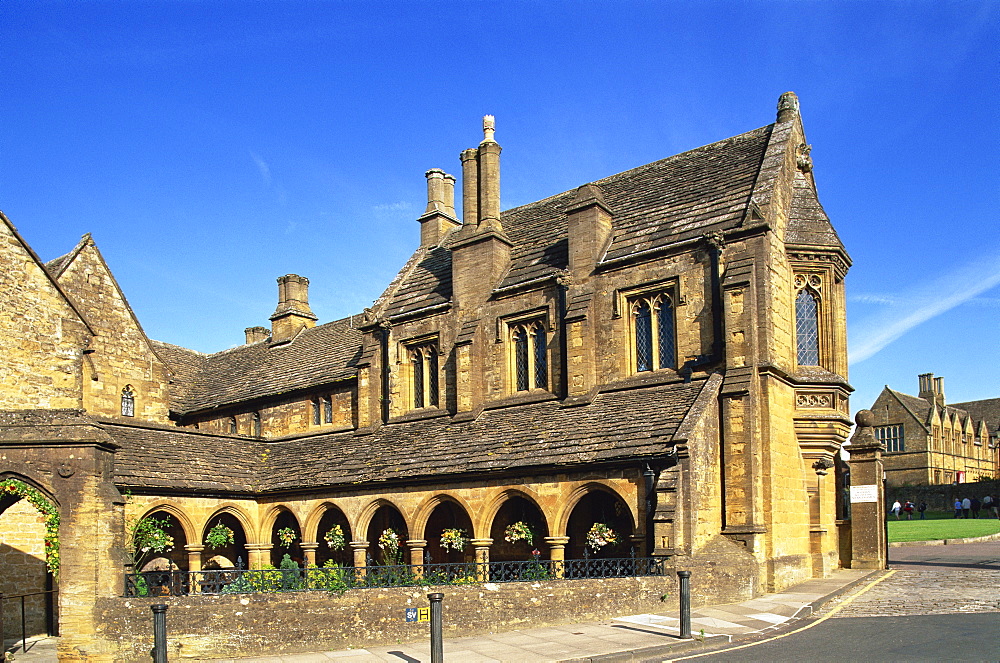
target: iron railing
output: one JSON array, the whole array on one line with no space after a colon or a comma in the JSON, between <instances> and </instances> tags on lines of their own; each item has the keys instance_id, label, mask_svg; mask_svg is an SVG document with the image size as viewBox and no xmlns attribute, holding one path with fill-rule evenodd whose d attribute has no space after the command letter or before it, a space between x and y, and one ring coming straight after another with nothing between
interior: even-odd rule
<instances>
[{"instance_id":1,"label":"iron railing","mask_svg":"<svg viewBox=\"0 0 1000 663\"><path fill-rule=\"evenodd\" d=\"M6 600L10 601L20 599L20 616L21 636L20 645L23 653L28 651L27 630L27 623L25 598L35 596L45 596L45 607L46 635L51 636L58 635L58 625L54 603L54 598L58 593L57 589L45 590L14 595L6 595L0 592L0 656L4 651L4 635L3 602Z\"/></svg>"},{"instance_id":2,"label":"iron railing","mask_svg":"<svg viewBox=\"0 0 1000 663\"><path fill-rule=\"evenodd\" d=\"M442 585L463 585L489 582L496 583L568 579L657 576L667 575L664 558L630 558L566 560L562 561L539 560L479 563L475 562L413 565L373 565L362 567L285 568L256 570L231 569L192 572L176 571L155 571L125 574L125 596L162 596L167 595L264 593L323 590L338 592L356 588L375 588Z\"/></svg>"}]
</instances>

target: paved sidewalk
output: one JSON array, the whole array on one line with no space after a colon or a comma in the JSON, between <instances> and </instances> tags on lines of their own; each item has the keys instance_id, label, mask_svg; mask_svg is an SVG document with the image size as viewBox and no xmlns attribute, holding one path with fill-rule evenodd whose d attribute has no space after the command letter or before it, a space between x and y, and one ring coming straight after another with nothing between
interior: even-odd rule
<instances>
[{"instance_id":1,"label":"paved sidewalk","mask_svg":"<svg viewBox=\"0 0 1000 663\"><path fill-rule=\"evenodd\" d=\"M830 578L808 580L783 593L767 595L740 603L699 608L692 611L692 631L696 637L695 641L679 639L679 622L677 610L619 617L605 621L512 631L486 635L445 639L443 646L445 661L466 663L548 661L580 663L594 661L638 661L712 642L725 642L734 637L774 629L792 620L809 615L815 608L876 572L855 570L839 570ZM430 661L429 640L387 646L374 646L363 649L238 659L216 659L217 663L241 661L245 663L311 663L325 661L338 661L346 663L417 663Z\"/></svg>"}]
</instances>

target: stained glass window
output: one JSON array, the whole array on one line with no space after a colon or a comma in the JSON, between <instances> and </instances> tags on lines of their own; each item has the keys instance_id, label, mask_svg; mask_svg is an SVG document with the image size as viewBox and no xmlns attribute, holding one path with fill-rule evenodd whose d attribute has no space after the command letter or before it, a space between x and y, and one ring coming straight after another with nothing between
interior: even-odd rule
<instances>
[{"instance_id":1,"label":"stained glass window","mask_svg":"<svg viewBox=\"0 0 1000 663\"><path fill-rule=\"evenodd\" d=\"M134 416L135 397L131 385L127 385L123 390L121 396L121 415L130 417Z\"/></svg>"},{"instance_id":2,"label":"stained glass window","mask_svg":"<svg viewBox=\"0 0 1000 663\"><path fill-rule=\"evenodd\" d=\"M526 331L522 326L515 330L513 337L514 349L514 358L516 382L516 391L525 391L529 389L528 345L528 335Z\"/></svg>"},{"instance_id":3,"label":"stained glass window","mask_svg":"<svg viewBox=\"0 0 1000 663\"><path fill-rule=\"evenodd\" d=\"M659 358L658 363L658 368L674 368L676 364L675 353L674 320L672 305L669 299L662 297L659 302L656 310L657 318L657 342Z\"/></svg>"},{"instance_id":4,"label":"stained glass window","mask_svg":"<svg viewBox=\"0 0 1000 663\"><path fill-rule=\"evenodd\" d=\"M818 305L815 295L806 288L803 288L796 298L795 308L796 312L796 329L797 361L799 365L808 366L815 366L819 365Z\"/></svg>"},{"instance_id":5,"label":"stained glass window","mask_svg":"<svg viewBox=\"0 0 1000 663\"><path fill-rule=\"evenodd\" d=\"M413 392L414 408L419 408L424 407L424 365L422 353L418 350L413 353L412 364L413 362Z\"/></svg>"},{"instance_id":6,"label":"stained glass window","mask_svg":"<svg viewBox=\"0 0 1000 663\"><path fill-rule=\"evenodd\" d=\"M534 384L535 388L543 389L547 388L547 369L546 336L545 331L542 325L536 323L532 333L532 337L534 344Z\"/></svg>"},{"instance_id":7,"label":"stained glass window","mask_svg":"<svg viewBox=\"0 0 1000 663\"><path fill-rule=\"evenodd\" d=\"M652 324L650 307L644 299L635 307L635 335L636 371L649 371L653 369L652 352Z\"/></svg>"},{"instance_id":8,"label":"stained glass window","mask_svg":"<svg viewBox=\"0 0 1000 663\"><path fill-rule=\"evenodd\" d=\"M548 388L546 332L542 321L533 321L526 323L520 323L511 327L510 334L512 353L511 361L512 379L512 387L514 391L527 391L531 389L544 389Z\"/></svg>"}]
</instances>

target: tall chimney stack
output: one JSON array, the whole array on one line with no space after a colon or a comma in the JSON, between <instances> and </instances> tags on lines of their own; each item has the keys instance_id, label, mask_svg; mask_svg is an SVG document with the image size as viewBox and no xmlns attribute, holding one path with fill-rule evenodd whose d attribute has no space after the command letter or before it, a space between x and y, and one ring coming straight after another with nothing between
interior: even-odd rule
<instances>
[{"instance_id":1,"label":"tall chimney stack","mask_svg":"<svg viewBox=\"0 0 1000 663\"><path fill-rule=\"evenodd\" d=\"M270 335L270 331L266 327L258 326L246 328L245 331L246 343L247 345L267 340Z\"/></svg>"},{"instance_id":2,"label":"tall chimney stack","mask_svg":"<svg viewBox=\"0 0 1000 663\"><path fill-rule=\"evenodd\" d=\"M935 378L933 373L925 373L918 376L920 390L918 396L923 399L936 404L940 407L945 407L944 380L943 376Z\"/></svg>"},{"instance_id":3,"label":"tall chimney stack","mask_svg":"<svg viewBox=\"0 0 1000 663\"><path fill-rule=\"evenodd\" d=\"M463 193L463 225L469 228L475 228L479 222L478 156L478 150L471 148L461 152L460 157L462 165Z\"/></svg>"},{"instance_id":4,"label":"tall chimney stack","mask_svg":"<svg viewBox=\"0 0 1000 663\"><path fill-rule=\"evenodd\" d=\"M501 146L494 140L495 126L495 117L487 114L483 119L484 140L480 143L478 151L479 173L479 226L483 229L488 230L503 231L500 222L500 160Z\"/></svg>"},{"instance_id":5,"label":"tall chimney stack","mask_svg":"<svg viewBox=\"0 0 1000 663\"><path fill-rule=\"evenodd\" d=\"M308 302L308 293L309 279L293 274L288 274L277 279L279 295L277 308L270 318L272 325L272 343L281 343L289 341L302 329L314 327L317 317L311 311Z\"/></svg>"},{"instance_id":6,"label":"tall chimney stack","mask_svg":"<svg viewBox=\"0 0 1000 663\"><path fill-rule=\"evenodd\" d=\"M421 225L421 246L436 246L450 229L460 225L455 217L454 202L454 186L455 178L440 169L431 169L426 172L428 191L428 200L425 212L418 220Z\"/></svg>"}]
</instances>

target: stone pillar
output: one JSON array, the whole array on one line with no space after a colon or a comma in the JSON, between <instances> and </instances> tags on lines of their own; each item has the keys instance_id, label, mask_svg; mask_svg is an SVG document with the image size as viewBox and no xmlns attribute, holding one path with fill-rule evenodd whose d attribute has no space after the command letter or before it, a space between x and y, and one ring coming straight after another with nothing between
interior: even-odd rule
<instances>
[{"instance_id":1,"label":"stone pillar","mask_svg":"<svg viewBox=\"0 0 1000 663\"><path fill-rule=\"evenodd\" d=\"M543 539L549 547L550 559L552 562L556 578L563 578L565 566L565 547L569 541L569 536L548 536Z\"/></svg>"},{"instance_id":2,"label":"stone pillar","mask_svg":"<svg viewBox=\"0 0 1000 663\"><path fill-rule=\"evenodd\" d=\"M490 537L481 539L471 539L470 542L474 549L474 557L476 565L476 572L477 580L481 582L487 582L489 579L489 564L490 560L489 553L489 549L493 541Z\"/></svg>"},{"instance_id":3,"label":"stone pillar","mask_svg":"<svg viewBox=\"0 0 1000 663\"><path fill-rule=\"evenodd\" d=\"M304 554L305 564L307 567L312 566L316 566L316 552L320 544L316 542L302 542L300 546Z\"/></svg>"},{"instance_id":4,"label":"stone pillar","mask_svg":"<svg viewBox=\"0 0 1000 663\"><path fill-rule=\"evenodd\" d=\"M887 544L885 518L884 471L881 455L885 448L874 436L873 427L876 418L870 410L860 410L855 417L856 429L846 450L850 453L851 485L851 516L852 554L851 569L887 569Z\"/></svg>"},{"instance_id":5,"label":"stone pillar","mask_svg":"<svg viewBox=\"0 0 1000 663\"><path fill-rule=\"evenodd\" d=\"M245 547L248 553L249 558L248 563L248 569L262 569L264 564L270 564L270 555L273 544L267 543L247 543Z\"/></svg>"},{"instance_id":6,"label":"stone pillar","mask_svg":"<svg viewBox=\"0 0 1000 663\"><path fill-rule=\"evenodd\" d=\"M423 577L424 551L427 545L427 540L422 540L412 539L406 541L410 556L410 564L416 578L419 579Z\"/></svg>"},{"instance_id":7,"label":"stone pillar","mask_svg":"<svg viewBox=\"0 0 1000 663\"><path fill-rule=\"evenodd\" d=\"M355 569L357 569L356 573L359 578L364 577L367 564L366 554L368 547L368 541L351 541L349 545L353 551L353 561Z\"/></svg>"},{"instance_id":8,"label":"stone pillar","mask_svg":"<svg viewBox=\"0 0 1000 663\"><path fill-rule=\"evenodd\" d=\"M202 571L202 553L206 547L198 544L186 544L184 547L187 552L188 560L188 571L193 573Z\"/></svg>"}]
</instances>

